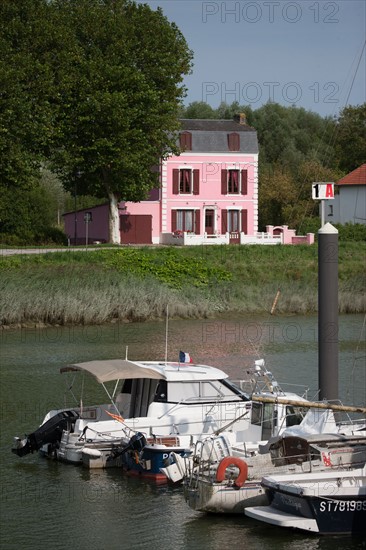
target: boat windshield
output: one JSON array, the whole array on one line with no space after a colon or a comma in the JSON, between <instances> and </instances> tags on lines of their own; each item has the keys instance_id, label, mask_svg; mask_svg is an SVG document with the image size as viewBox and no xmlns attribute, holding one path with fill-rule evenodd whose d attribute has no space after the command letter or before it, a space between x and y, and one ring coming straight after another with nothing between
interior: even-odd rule
<instances>
[{"instance_id":1,"label":"boat windshield","mask_svg":"<svg viewBox=\"0 0 366 550\"><path fill-rule=\"evenodd\" d=\"M236 383L232 381L227 379L224 379L220 382L228 388L232 390L235 394L239 396L245 401L250 401L250 396L246 393L240 389L240 388Z\"/></svg>"},{"instance_id":2,"label":"boat windshield","mask_svg":"<svg viewBox=\"0 0 366 550\"><path fill-rule=\"evenodd\" d=\"M295 425L299 425L302 421L306 413L306 410L302 407L290 405L289 405L287 406L286 407L286 427L290 427Z\"/></svg>"}]
</instances>

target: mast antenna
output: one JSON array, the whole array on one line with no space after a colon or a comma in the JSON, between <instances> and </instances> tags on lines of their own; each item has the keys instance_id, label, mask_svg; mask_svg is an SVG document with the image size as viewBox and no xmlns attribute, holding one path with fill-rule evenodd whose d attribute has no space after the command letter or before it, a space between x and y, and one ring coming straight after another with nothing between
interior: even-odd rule
<instances>
[{"instance_id":1,"label":"mast antenna","mask_svg":"<svg viewBox=\"0 0 366 550\"><path fill-rule=\"evenodd\" d=\"M168 330L169 312L169 307L167 303L166 310L166 325L165 344L165 364L167 364L168 346Z\"/></svg>"}]
</instances>

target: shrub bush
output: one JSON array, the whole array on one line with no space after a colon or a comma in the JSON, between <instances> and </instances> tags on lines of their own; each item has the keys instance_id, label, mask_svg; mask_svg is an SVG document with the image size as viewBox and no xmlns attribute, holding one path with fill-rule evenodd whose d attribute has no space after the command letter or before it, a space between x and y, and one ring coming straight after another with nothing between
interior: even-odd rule
<instances>
[{"instance_id":1,"label":"shrub bush","mask_svg":"<svg viewBox=\"0 0 366 550\"><path fill-rule=\"evenodd\" d=\"M23 239L19 236L14 234L0 233L0 244L3 245L12 247L16 247L21 246L25 244L24 239Z\"/></svg>"},{"instance_id":2,"label":"shrub bush","mask_svg":"<svg viewBox=\"0 0 366 550\"><path fill-rule=\"evenodd\" d=\"M331 224L338 229L339 237L339 241L351 241L355 242L366 241L366 224L359 224L347 223L345 224ZM314 233L317 240L317 234L320 228L320 217L310 217L304 219L299 227L296 228L298 234Z\"/></svg>"},{"instance_id":3,"label":"shrub bush","mask_svg":"<svg viewBox=\"0 0 366 550\"><path fill-rule=\"evenodd\" d=\"M366 241L366 224L358 224L346 223L345 225L339 224L334 224L339 233L339 241L352 241L357 242L362 241Z\"/></svg>"},{"instance_id":4,"label":"shrub bush","mask_svg":"<svg viewBox=\"0 0 366 550\"><path fill-rule=\"evenodd\" d=\"M60 229L56 227L47 227L41 230L40 230L35 233L31 232L25 232L21 235L14 234L0 233L0 244L4 246L15 247L27 246L54 245L62 245L64 246L68 244L68 240L66 234Z\"/></svg>"},{"instance_id":5,"label":"shrub bush","mask_svg":"<svg viewBox=\"0 0 366 550\"><path fill-rule=\"evenodd\" d=\"M67 245L68 243L68 239L64 231L57 227L47 227L40 231L35 235L34 240L35 244L44 245L50 244Z\"/></svg>"}]
</instances>

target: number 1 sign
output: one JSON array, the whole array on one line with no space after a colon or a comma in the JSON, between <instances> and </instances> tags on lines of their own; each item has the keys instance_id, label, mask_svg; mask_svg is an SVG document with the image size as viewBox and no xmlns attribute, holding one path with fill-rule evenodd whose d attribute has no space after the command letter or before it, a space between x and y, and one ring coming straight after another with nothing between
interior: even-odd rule
<instances>
[{"instance_id":1,"label":"number 1 sign","mask_svg":"<svg viewBox=\"0 0 366 550\"><path fill-rule=\"evenodd\" d=\"M312 184L312 198L316 200L333 199L334 199L334 183L328 183L318 182Z\"/></svg>"}]
</instances>

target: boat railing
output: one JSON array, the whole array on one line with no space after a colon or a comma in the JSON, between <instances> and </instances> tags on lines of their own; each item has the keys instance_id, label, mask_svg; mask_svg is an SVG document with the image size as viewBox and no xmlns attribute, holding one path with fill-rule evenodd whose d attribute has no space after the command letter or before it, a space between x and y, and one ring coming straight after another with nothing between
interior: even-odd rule
<instances>
[{"instance_id":1,"label":"boat railing","mask_svg":"<svg viewBox=\"0 0 366 550\"><path fill-rule=\"evenodd\" d=\"M341 424L343 426L352 428L356 436L358 431L365 431L366 429L366 418L351 419L349 415L347 415L347 420L342 421Z\"/></svg>"},{"instance_id":2,"label":"boat railing","mask_svg":"<svg viewBox=\"0 0 366 550\"><path fill-rule=\"evenodd\" d=\"M161 415L157 418L160 420L165 416L170 414L177 408L182 405L189 404L189 405L196 404L201 406L204 405L210 406L212 410L219 404L223 402L242 405L245 401L239 401L236 395L231 398L233 399L228 399L228 396L224 394L220 396L203 396L205 397L198 396L190 397L182 399L174 404ZM205 415L209 415L209 411L205 411Z\"/></svg>"},{"instance_id":3,"label":"boat railing","mask_svg":"<svg viewBox=\"0 0 366 550\"><path fill-rule=\"evenodd\" d=\"M87 441L88 437L87 432L92 432L98 438L103 438L107 440L109 439L113 441L119 438L123 437L122 434L126 437L131 437L131 434L137 433L127 426L122 423L119 429L112 430L114 429L109 429L105 432L93 429L90 425L85 426L85 427L81 434L74 434L79 436L77 441Z\"/></svg>"},{"instance_id":4,"label":"boat railing","mask_svg":"<svg viewBox=\"0 0 366 550\"><path fill-rule=\"evenodd\" d=\"M295 393L300 397L305 398L303 399L308 399L308 396L310 389L308 386L296 384L286 383L285 383L281 385L281 386L283 393L287 393L291 391L291 392Z\"/></svg>"},{"instance_id":5,"label":"boat railing","mask_svg":"<svg viewBox=\"0 0 366 550\"><path fill-rule=\"evenodd\" d=\"M295 393L301 398L308 399L308 394L310 390L309 386L287 383L279 385L273 378L271 381L259 379L254 380L252 379L237 379L230 381L234 384L244 393L250 396L254 394L269 393L284 397L288 392Z\"/></svg>"}]
</instances>

